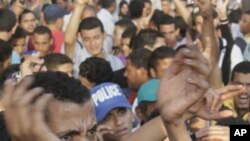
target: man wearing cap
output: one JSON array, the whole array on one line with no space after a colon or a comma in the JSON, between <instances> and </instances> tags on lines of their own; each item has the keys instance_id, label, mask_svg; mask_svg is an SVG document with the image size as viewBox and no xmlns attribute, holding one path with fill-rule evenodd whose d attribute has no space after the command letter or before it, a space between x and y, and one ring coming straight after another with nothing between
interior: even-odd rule
<instances>
[{"instance_id":1,"label":"man wearing cap","mask_svg":"<svg viewBox=\"0 0 250 141\"><path fill-rule=\"evenodd\" d=\"M64 33L62 32L63 22L63 18L68 12L64 9L58 5L57 4L53 4L48 6L44 9L44 16L46 24L47 27L52 31L53 41L54 41L52 46L51 51L55 53L60 53L61 51L61 49L64 44Z\"/></svg>"},{"instance_id":2,"label":"man wearing cap","mask_svg":"<svg viewBox=\"0 0 250 141\"><path fill-rule=\"evenodd\" d=\"M134 116L131 110L131 106L122 92L121 87L114 83L103 83L99 85L98 85L91 90L91 96L95 106L95 110L97 122L99 126L99 127L104 126L108 127L111 131L103 135L103 137L104 141L120 141L126 139L131 133L132 129L132 125L134 118Z\"/></svg>"},{"instance_id":3,"label":"man wearing cap","mask_svg":"<svg viewBox=\"0 0 250 141\"><path fill-rule=\"evenodd\" d=\"M151 79L142 85L139 90L137 96L137 100L138 106L136 107L136 111L137 117L141 120L141 124L146 123L148 119L152 112L156 109L157 93L158 88L159 84L159 80L157 79Z\"/></svg>"}]
</instances>

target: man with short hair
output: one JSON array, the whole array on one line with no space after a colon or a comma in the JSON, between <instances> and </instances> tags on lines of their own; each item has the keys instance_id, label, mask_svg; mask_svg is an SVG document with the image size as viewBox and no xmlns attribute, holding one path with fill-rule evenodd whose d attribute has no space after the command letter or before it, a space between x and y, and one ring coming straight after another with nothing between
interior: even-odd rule
<instances>
[{"instance_id":1,"label":"man with short hair","mask_svg":"<svg viewBox=\"0 0 250 141\"><path fill-rule=\"evenodd\" d=\"M149 56L151 55L151 51L148 51L150 50L144 48L140 48L140 49L135 50L131 52L131 53L127 58L126 69L124 75L128 80L128 84L130 88L137 91L143 83L144 83L149 79L148 74L147 67Z\"/></svg>"},{"instance_id":2,"label":"man with short hair","mask_svg":"<svg viewBox=\"0 0 250 141\"><path fill-rule=\"evenodd\" d=\"M72 59L74 63L74 66L75 76L78 76L79 66L83 60L84 61L87 58L93 56L102 58L108 61L111 65L113 71L119 70L120 69L124 67L124 66L119 58L111 54L110 53L107 48L112 48L112 46L107 47L106 48L104 43L106 36L102 22L97 18L95 17L89 17L85 19L81 20L81 16L84 9L86 5L84 1L85 0L77 0L79 1L75 1L75 5L72 17L71 18L69 25L65 33L65 53ZM77 27L75 23L80 23L79 27L78 25ZM80 38L80 41L76 40ZM75 36L78 35L78 37Z\"/></svg>"},{"instance_id":3,"label":"man with short hair","mask_svg":"<svg viewBox=\"0 0 250 141\"><path fill-rule=\"evenodd\" d=\"M235 66L232 72L231 81L232 84L237 85L244 85L242 86L246 87L246 92L243 94L236 96L235 97L224 102L224 106L228 109L232 110L234 114L233 116L236 117L243 118L241 119L247 120L249 115L250 115L249 113L250 91L250 62L246 61L240 63Z\"/></svg>"},{"instance_id":4,"label":"man with short hair","mask_svg":"<svg viewBox=\"0 0 250 141\"><path fill-rule=\"evenodd\" d=\"M7 42L11 39L12 36L16 31L17 26L15 14L10 10L6 9L0 9L0 20L1 18L0 27L0 41ZM10 58L15 58L15 56L19 56L18 55L16 51L12 51L12 57ZM20 63L20 58L19 60L18 59L16 63Z\"/></svg>"},{"instance_id":5,"label":"man with short hair","mask_svg":"<svg viewBox=\"0 0 250 141\"><path fill-rule=\"evenodd\" d=\"M172 62L175 55L175 51L171 48L164 46L162 46L153 51L148 61L148 69L149 75L153 78L161 79L163 75L165 70L169 67Z\"/></svg>"},{"instance_id":6,"label":"man with short hair","mask_svg":"<svg viewBox=\"0 0 250 141\"><path fill-rule=\"evenodd\" d=\"M115 12L116 8L116 0L101 0L100 3L102 7L101 9L97 14L97 16L101 21L104 27L104 29L107 35L113 37L115 25L116 20L114 16L112 14Z\"/></svg>"},{"instance_id":7,"label":"man with short hair","mask_svg":"<svg viewBox=\"0 0 250 141\"><path fill-rule=\"evenodd\" d=\"M64 22L63 18L64 16L65 15L69 13L64 9L58 5L57 4L53 4L48 6L44 9L44 16L46 24L47 27L51 30L53 37L53 44L51 48L51 51L55 53L60 53L64 44L64 33L62 31L63 26Z\"/></svg>"},{"instance_id":8,"label":"man with short hair","mask_svg":"<svg viewBox=\"0 0 250 141\"><path fill-rule=\"evenodd\" d=\"M75 49L74 57L73 59L75 64L74 65L74 69L78 74L80 63L86 59L87 58L93 56L102 58L106 60L110 63L111 66L113 71L119 70L120 69L124 67L124 66L119 58L111 54L106 53L103 47L104 44L105 34L103 26L101 22L98 18L92 17L90 17L85 19L80 23L79 30L79 32L82 42L84 45L84 47L79 47L78 45Z\"/></svg>"},{"instance_id":9,"label":"man with short hair","mask_svg":"<svg viewBox=\"0 0 250 141\"><path fill-rule=\"evenodd\" d=\"M44 57L47 54L51 52L51 49L50 51L53 42L52 35L52 34L49 28L48 28L44 26L38 26L35 30L32 36L32 41L34 46L34 50L33 51L29 51L28 54L33 55L36 53L39 53L40 57Z\"/></svg>"},{"instance_id":10,"label":"man with short hair","mask_svg":"<svg viewBox=\"0 0 250 141\"><path fill-rule=\"evenodd\" d=\"M132 127L134 119L134 116L131 110L131 106L122 92L121 88L117 84L111 83L103 83L99 85L98 85L91 90L91 96L95 106L96 116L97 122L100 129L101 127L99 126L105 126L111 129L112 130L108 133L104 134L103 137L104 141L119 141L126 140L129 135L130 135L132 131Z\"/></svg>"},{"instance_id":11,"label":"man with short hair","mask_svg":"<svg viewBox=\"0 0 250 141\"><path fill-rule=\"evenodd\" d=\"M177 26L175 20L172 16L166 15L164 16L166 17L163 17L160 24L158 30L162 33L165 38L165 40L166 46L170 47L174 49L176 49L181 45L179 44L178 43L178 39L180 30Z\"/></svg>"},{"instance_id":12,"label":"man with short hair","mask_svg":"<svg viewBox=\"0 0 250 141\"><path fill-rule=\"evenodd\" d=\"M0 27L0 39L6 41L8 41L15 32L17 26L16 22L16 18L13 12L7 9L0 9L0 20L1 18Z\"/></svg>"},{"instance_id":13,"label":"man with short hair","mask_svg":"<svg viewBox=\"0 0 250 141\"><path fill-rule=\"evenodd\" d=\"M57 53L51 53L53 54L49 54L44 57L44 64L46 67L48 72L49 71L57 71L65 73L69 76L72 77L73 73L73 63L71 59L67 56L63 54Z\"/></svg>"},{"instance_id":14,"label":"man with short hair","mask_svg":"<svg viewBox=\"0 0 250 141\"><path fill-rule=\"evenodd\" d=\"M88 58L80 64L79 69L78 79L81 81L82 85L86 86L90 91L94 86L95 86L105 82L110 82L112 81L113 73L111 66L109 62L102 58L95 57L91 57L89 58Z\"/></svg>"},{"instance_id":15,"label":"man with short hair","mask_svg":"<svg viewBox=\"0 0 250 141\"><path fill-rule=\"evenodd\" d=\"M155 30L151 29L147 28L149 29L144 29L142 30L136 35L134 40L131 46L134 50L138 48L145 48L151 50L149 51L154 51L156 49L161 46L164 46L165 45L165 41L163 35L159 32Z\"/></svg>"},{"instance_id":16,"label":"man with short hair","mask_svg":"<svg viewBox=\"0 0 250 141\"><path fill-rule=\"evenodd\" d=\"M13 80L9 80L6 85L5 94L6 94L3 99L4 105L6 109L4 114L10 134L14 139L21 141L34 141L32 140L41 141L56 141L72 139L74 141L97 141L96 130L96 121L93 104L91 100L89 92L86 87L82 86L80 82L71 77L70 77L63 73L57 72L40 72L31 77L27 77L20 81L18 86ZM24 126L28 128L23 129L21 128ZM18 97L18 101L14 100ZM33 113L30 113L31 109Z\"/></svg>"}]
</instances>

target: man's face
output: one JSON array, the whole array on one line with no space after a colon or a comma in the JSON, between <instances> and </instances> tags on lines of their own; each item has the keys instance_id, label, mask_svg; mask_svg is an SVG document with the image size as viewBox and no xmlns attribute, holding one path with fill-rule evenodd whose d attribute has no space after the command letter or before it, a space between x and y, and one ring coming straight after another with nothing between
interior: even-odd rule
<instances>
[{"instance_id":1,"label":"man's face","mask_svg":"<svg viewBox=\"0 0 250 141\"><path fill-rule=\"evenodd\" d=\"M65 63L67 64L63 64L57 67L57 71L65 73L70 77L72 77L73 69L73 64L71 63Z\"/></svg>"},{"instance_id":2,"label":"man's face","mask_svg":"<svg viewBox=\"0 0 250 141\"><path fill-rule=\"evenodd\" d=\"M48 111L48 117L47 121L50 128L52 132L56 135L63 141L96 141L96 119L95 117L93 104L90 101L82 105L70 102L64 102L56 100L52 100L49 104Z\"/></svg>"},{"instance_id":3,"label":"man's face","mask_svg":"<svg viewBox=\"0 0 250 141\"><path fill-rule=\"evenodd\" d=\"M121 43L122 33L124 32L124 28L123 28L119 26L115 26L114 32L113 41L115 47L121 47Z\"/></svg>"},{"instance_id":4,"label":"man's face","mask_svg":"<svg viewBox=\"0 0 250 141\"><path fill-rule=\"evenodd\" d=\"M245 86L247 91L246 92L246 93L234 97L234 101L236 105L239 110L245 110L249 109L250 95L250 73L246 74L236 72L235 71L234 76L233 84L238 84L243 85Z\"/></svg>"},{"instance_id":5,"label":"man's face","mask_svg":"<svg viewBox=\"0 0 250 141\"><path fill-rule=\"evenodd\" d=\"M52 45L52 40L51 40L49 35L47 34L39 34L35 33L33 36L32 40L33 42L33 44L35 48L35 50L41 54L41 56L45 56L48 52L49 54L51 43Z\"/></svg>"},{"instance_id":6,"label":"man's face","mask_svg":"<svg viewBox=\"0 0 250 141\"><path fill-rule=\"evenodd\" d=\"M171 5L169 1L167 0L163 0L161 3L162 11L166 14L171 14L169 13L173 10L171 10Z\"/></svg>"},{"instance_id":7,"label":"man's face","mask_svg":"<svg viewBox=\"0 0 250 141\"><path fill-rule=\"evenodd\" d=\"M12 43L12 47L13 46L15 51L19 54L22 54L23 52L26 41L26 38L21 38L19 39L18 39Z\"/></svg>"},{"instance_id":8,"label":"man's face","mask_svg":"<svg viewBox=\"0 0 250 141\"><path fill-rule=\"evenodd\" d=\"M29 34L32 34L36 27L36 21L35 17L33 13L28 13L22 16L24 17L22 18L20 24L23 29Z\"/></svg>"},{"instance_id":9,"label":"man's face","mask_svg":"<svg viewBox=\"0 0 250 141\"><path fill-rule=\"evenodd\" d=\"M111 140L115 140L118 141L126 139L127 136L131 134L132 130L133 121L134 117L131 110L124 108L118 108L114 109L106 116L104 120L101 124L105 125L111 128L114 133L115 134L108 134L104 136Z\"/></svg>"},{"instance_id":10,"label":"man's face","mask_svg":"<svg viewBox=\"0 0 250 141\"><path fill-rule=\"evenodd\" d=\"M128 83L129 87L135 90L138 90L141 85L146 81L147 81L147 71L143 68L137 68L132 64L130 59L127 59L126 65L126 69L124 75L128 80Z\"/></svg>"},{"instance_id":11,"label":"man's face","mask_svg":"<svg viewBox=\"0 0 250 141\"><path fill-rule=\"evenodd\" d=\"M166 44L169 47L174 48L176 45L179 34L179 29L176 29L174 24L171 24L167 25L160 25L160 31L164 36Z\"/></svg>"},{"instance_id":12,"label":"man's face","mask_svg":"<svg viewBox=\"0 0 250 141\"><path fill-rule=\"evenodd\" d=\"M96 28L88 30L81 30L81 37L84 44L87 50L91 55L96 56L100 55L102 51L103 47L103 43L105 36L103 32L102 34L100 27L96 27Z\"/></svg>"},{"instance_id":13,"label":"man's face","mask_svg":"<svg viewBox=\"0 0 250 141\"><path fill-rule=\"evenodd\" d=\"M162 78L165 71L170 65L173 59L171 58L167 58L165 59L159 60L157 64L158 64L155 71L156 71L156 76L158 79Z\"/></svg>"},{"instance_id":14,"label":"man's face","mask_svg":"<svg viewBox=\"0 0 250 141\"><path fill-rule=\"evenodd\" d=\"M243 14L240 20L240 28L241 32L245 35L250 33L250 15L248 14Z\"/></svg>"}]
</instances>

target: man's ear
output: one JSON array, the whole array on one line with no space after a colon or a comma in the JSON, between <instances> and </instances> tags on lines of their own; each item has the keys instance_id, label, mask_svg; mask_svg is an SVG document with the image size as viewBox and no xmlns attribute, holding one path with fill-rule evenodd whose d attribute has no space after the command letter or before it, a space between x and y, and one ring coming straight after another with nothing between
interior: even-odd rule
<instances>
[{"instance_id":1,"label":"man's ear","mask_svg":"<svg viewBox=\"0 0 250 141\"><path fill-rule=\"evenodd\" d=\"M54 41L52 37L51 36L50 42L50 46L52 46Z\"/></svg>"},{"instance_id":2,"label":"man's ear","mask_svg":"<svg viewBox=\"0 0 250 141\"><path fill-rule=\"evenodd\" d=\"M177 27L175 32L176 36L179 36L180 34L180 29L178 28Z\"/></svg>"},{"instance_id":3,"label":"man's ear","mask_svg":"<svg viewBox=\"0 0 250 141\"><path fill-rule=\"evenodd\" d=\"M106 32L104 30L103 35L103 39L105 40L107 36Z\"/></svg>"}]
</instances>

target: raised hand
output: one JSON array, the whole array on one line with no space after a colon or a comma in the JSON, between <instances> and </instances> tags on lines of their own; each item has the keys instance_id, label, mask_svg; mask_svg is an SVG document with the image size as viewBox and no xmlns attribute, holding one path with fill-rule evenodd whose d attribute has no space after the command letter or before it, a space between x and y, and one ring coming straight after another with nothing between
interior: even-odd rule
<instances>
[{"instance_id":1,"label":"raised hand","mask_svg":"<svg viewBox=\"0 0 250 141\"><path fill-rule=\"evenodd\" d=\"M26 76L31 75L36 72L41 71L46 71L46 69L44 65L44 60L39 58L39 53L38 53L34 56L27 56L25 57L25 61L21 64L20 69L20 71L23 79Z\"/></svg>"},{"instance_id":2,"label":"raised hand","mask_svg":"<svg viewBox=\"0 0 250 141\"><path fill-rule=\"evenodd\" d=\"M218 15L221 21L222 20L226 20L227 18L227 7L229 3L230 0L226 0L222 1L222 3L218 3L216 9L218 13Z\"/></svg>"},{"instance_id":3,"label":"raised hand","mask_svg":"<svg viewBox=\"0 0 250 141\"><path fill-rule=\"evenodd\" d=\"M206 19L207 18L212 18L212 10L213 12L212 8L212 4L210 0L196 0L195 3L197 5L198 5L200 12L200 13L202 16L202 17Z\"/></svg>"},{"instance_id":4,"label":"raised hand","mask_svg":"<svg viewBox=\"0 0 250 141\"><path fill-rule=\"evenodd\" d=\"M33 82L33 77L27 77L23 79L18 83L12 80L7 80L4 87L4 95L2 100L5 110L4 115L8 130L10 134L14 140L23 141L60 141L50 130L44 120L44 111L48 102L53 96L49 94L43 94L43 88L36 88L28 90L28 88Z\"/></svg>"},{"instance_id":5,"label":"raised hand","mask_svg":"<svg viewBox=\"0 0 250 141\"><path fill-rule=\"evenodd\" d=\"M180 118L184 118L185 114L186 114L188 109L197 102L204 97L204 93L205 93L209 86L207 80L211 70L208 66L208 61L204 58L199 50L195 48L187 48L179 51L170 67L166 71L163 77L160 82L160 85L158 91L158 99L157 103L162 117L164 121L170 122L173 120Z\"/></svg>"},{"instance_id":6,"label":"raised hand","mask_svg":"<svg viewBox=\"0 0 250 141\"><path fill-rule=\"evenodd\" d=\"M224 118L228 117L232 115L232 112L228 110L220 111L219 110L221 107L224 100L231 98L238 95L243 94L246 90L244 86L240 85L230 85L228 86L214 90L210 88L206 93L205 96L205 98L197 103L189 109L190 112L195 114L195 115L204 119L209 120Z\"/></svg>"}]
</instances>

